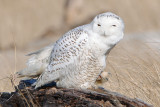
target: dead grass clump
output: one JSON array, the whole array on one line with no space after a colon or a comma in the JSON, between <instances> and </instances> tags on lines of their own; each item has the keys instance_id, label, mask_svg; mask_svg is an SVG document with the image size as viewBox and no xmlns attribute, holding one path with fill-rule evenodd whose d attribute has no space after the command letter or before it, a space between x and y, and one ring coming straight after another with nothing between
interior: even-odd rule
<instances>
[{"instance_id":1,"label":"dead grass clump","mask_svg":"<svg viewBox=\"0 0 160 107\"><path fill-rule=\"evenodd\" d=\"M147 44L143 44L143 41L133 40L132 41L128 40L129 41L124 41L117 47L113 50L108 58L108 67L106 71L110 72L112 75L107 83L104 84L104 87L111 90L122 93L123 94L127 96L129 96L133 98L139 98L149 103L155 105L153 106L158 107L160 104L159 100L160 98L160 57L156 50L151 49Z\"/></svg>"}]
</instances>

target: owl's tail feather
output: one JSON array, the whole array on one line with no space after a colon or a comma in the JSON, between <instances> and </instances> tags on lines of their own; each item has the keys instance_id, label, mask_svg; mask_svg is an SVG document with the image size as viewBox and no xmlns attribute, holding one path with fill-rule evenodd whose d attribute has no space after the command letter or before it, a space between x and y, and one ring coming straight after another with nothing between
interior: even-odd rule
<instances>
[{"instance_id":1,"label":"owl's tail feather","mask_svg":"<svg viewBox=\"0 0 160 107\"><path fill-rule=\"evenodd\" d=\"M35 78L42 74L44 72L48 65L51 52L54 46L54 44L52 44L35 52L29 54L26 56L29 56L34 55L29 59L28 59L27 63L27 67L20 71L16 73L16 75L19 79L20 78L22 77L26 79L29 78L27 79Z\"/></svg>"},{"instance_id":2,"label":"owl's tail feather","mask_svg":"<svg viewBox=\"0 0 160 107\"><path fill-rule=\"evenodd\" d=\"M23 80L35 78L39 76L43 71L43 68L39 68L38 66L28 66L28 67L16 73L16 75L18 78L22 78L23 76Z\"/></svg>"}]
</instances>

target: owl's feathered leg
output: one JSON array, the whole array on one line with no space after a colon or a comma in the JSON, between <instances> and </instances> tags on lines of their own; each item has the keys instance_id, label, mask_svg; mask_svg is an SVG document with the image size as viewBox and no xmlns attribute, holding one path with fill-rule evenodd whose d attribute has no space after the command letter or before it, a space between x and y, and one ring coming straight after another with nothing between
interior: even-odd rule
<instances>
[{"instance_id":1,"label":"owl's feathered leg","mask_svg":"<svg viewBox=\"0 0 160 107\"><path fill-rule=\"evenodd\" d=\"M97 85L101 85L109 80L109 79L111 75L111 73L109 72L103 71L98 77L95 84Z\"/></svg>"}]
</instances>

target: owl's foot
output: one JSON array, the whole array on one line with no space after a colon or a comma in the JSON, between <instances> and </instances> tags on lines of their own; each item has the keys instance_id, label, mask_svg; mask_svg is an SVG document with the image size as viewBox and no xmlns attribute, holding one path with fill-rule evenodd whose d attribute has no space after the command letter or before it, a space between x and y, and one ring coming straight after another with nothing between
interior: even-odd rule
<instances>
[{"instance_id":1,"label":"owl's foot","mask_svg":"<svg viewBox=\"0 0 160 107\"><path fill-rule=\"evenodd\" d=\"M108 78L106 76L105 78L100 75L99 75L97 79L97 81L108 81Z\"/></svg>"},{"instance_id":2,"label":"owl's foot","mask_svg":"<svg viewBox=\"0 0 160 107\"><path fill-rule=\"evenodd\" d=\"M98 77L96 81L96 83L100 84L104 83L108 81L110 76L111 76L111 73L109 72L102 72Z\"/></svg>"},{"instance_id":3,"label":"owl's foot","mask_svg":"<svg viewBox=\"0 0 160 107\"><path fill-rule=\"evenodd\" d=\"M51 88L49 88L46 92L46 94L55 93L57 92L57 88L53 87Z\"/></svg>"}]
</instances>

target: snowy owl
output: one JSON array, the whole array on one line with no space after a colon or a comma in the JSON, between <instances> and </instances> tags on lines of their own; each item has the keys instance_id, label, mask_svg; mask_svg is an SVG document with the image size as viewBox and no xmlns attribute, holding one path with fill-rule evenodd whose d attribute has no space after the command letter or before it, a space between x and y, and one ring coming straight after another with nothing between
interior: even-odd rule
<instances>
[{"instance_id":1,"label":"snowy owl","mask_svg":"<svg viewBox=\"0 0 160 107\"><path fill-rule=\"evenodd\" d=\"M123 38L124 23L120 17L110 12L106 13L100 14L95 17L91 23L81 26L78 27L71 30L65 34L58 40L52 45L49 46L41 50L30 54L37 54L33 58L28 61L28 65L29 67L17 73L19 76L23 76L30 77L40 75L37 81L34 85L36 89L55 80L57 87L69 88L82 89L86 89L95 87L95 82L97 78L98 78L105 68L106 66L106 58L111 49ZM42 62L40 63L40 65L38 61Z\"/></svg>"}]
</instances>

